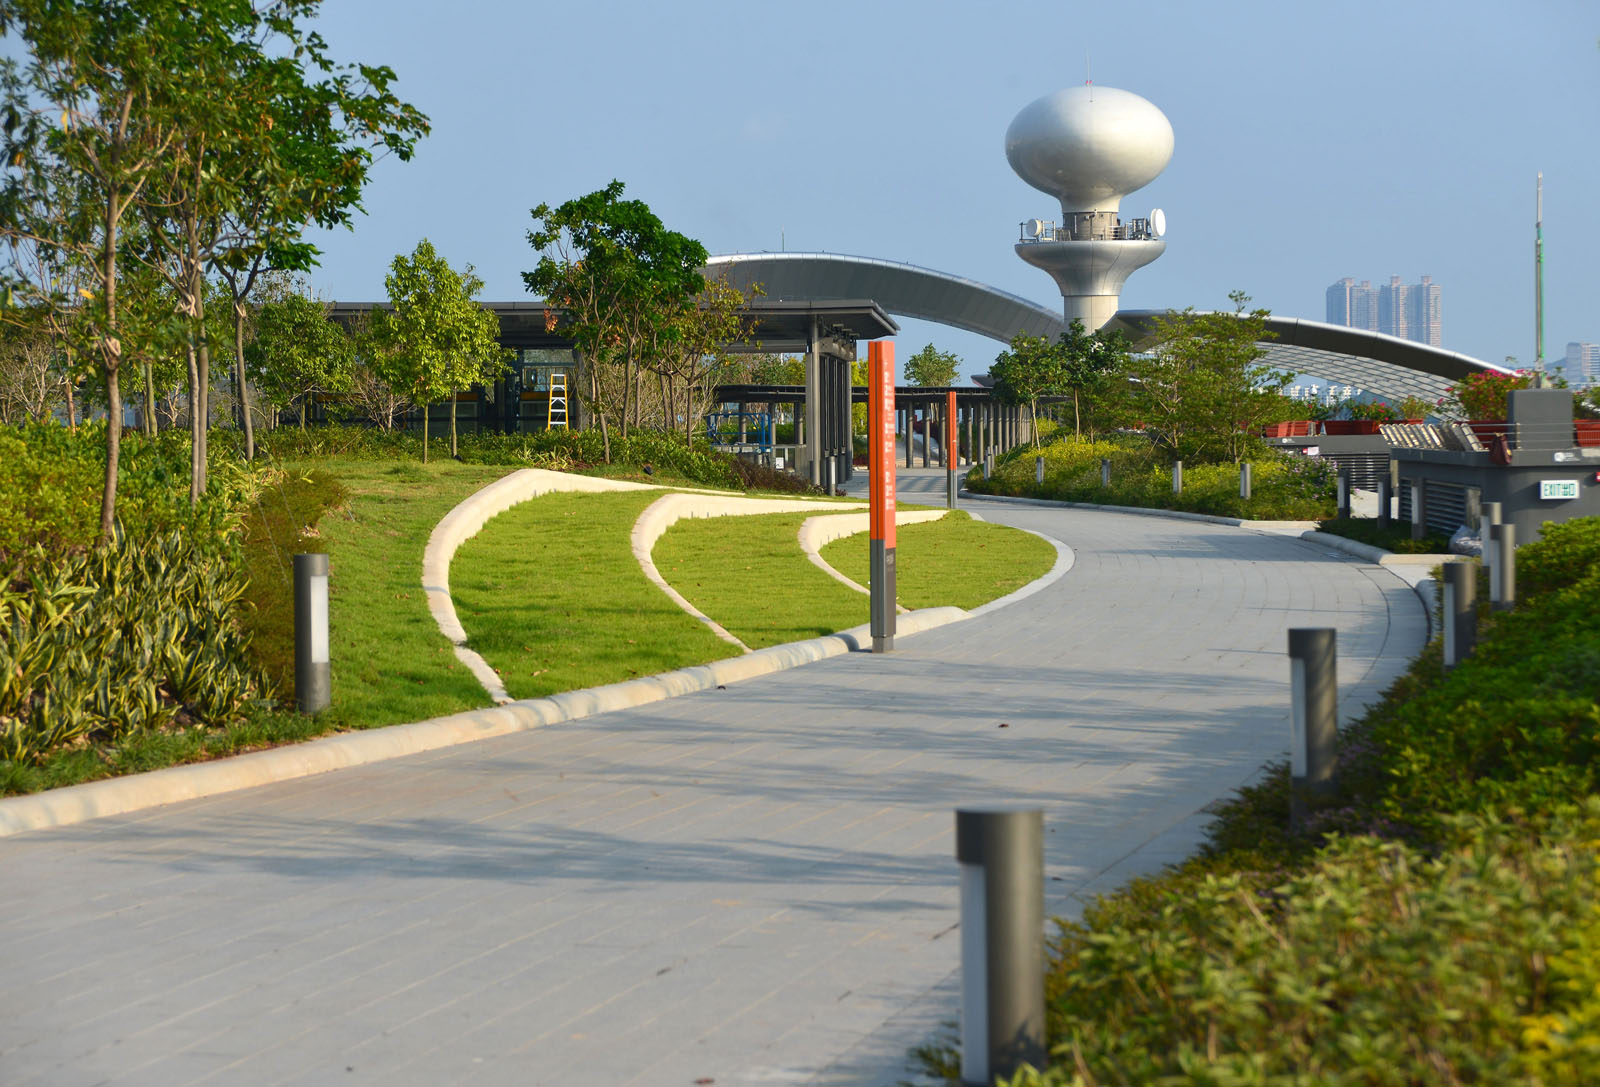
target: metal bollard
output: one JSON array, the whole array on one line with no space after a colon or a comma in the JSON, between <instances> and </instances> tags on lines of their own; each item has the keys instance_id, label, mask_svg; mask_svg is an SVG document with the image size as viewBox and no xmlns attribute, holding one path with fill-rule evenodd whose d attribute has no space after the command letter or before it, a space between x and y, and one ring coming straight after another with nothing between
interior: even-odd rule
<instances>
[{"instance_id":1,"label":"metal bollard","mask_svg":"<svg viewBox=\"0 0 1600 1087\"><path fill-rule=\"evenodd\" d=\"M1349 475L1346 467L1340 466L1337 472L1337 517L1347 520L1351 515L1351 492Z\"/></svg>"},{"instance_id":2,"label":"metal bollard","mask_svg":"<svg viewBox=\"0 0 1600 1087\"><path fill-rule=\"evenodd\" d=\"M1383 528L1387 528L1391 524L1392 485L1386 476L1378 480L1378 525Z\"/></svg>"},{"instance_id":3,"label":"metal bollard","mask_svg":"<svg viewBox=\"0 0 1600 1087\"><path fill-rule=\"evenodd\" d=\"M990 479L993 473L995 460L993 452L986 455L984 463L984 480Z\"/></svg>"},{"instance_id":4,"label":"metal bollard","mask_svg":"<svg viewBox=\"0 0 1600 1087\"><path fill-rule=\"evenodd\" d=\"M1493 527L1502 523L1502 504L1498 502L1486 502L1481 505L1478 529L1482 550L1483 563L1489 568L1489 598L1492 606L1498 604L1500 597L1500 580L1496 545Z\"/></svg>"},{"instance_id":5,"label":"metal bollard","mask_svg":"<svg viewBox=\"0 0 1600 1087\"><path fill-rule=\"evenodd\" d=\"M1476 592L1476 565L1464 562L1451 562L1444 565L1443 610L1443 668L1447 673L1470 655L1475 647L1477 627Z\"/></svg>"},{"instance_id":6,"label":"metal bollard","mask_svg":"<svg viewBox=\"0 0 1600 1087\"><path fill-rule=\"evenodd\" d=\"M1036 456L1035 461L1035 475L1037 484L1043 484L1045 475L1045 462L1043 456Z\"/></svg>"},{"instance_id":7,"label":"metal bollard","mask_svg":"<svg viewBox=\"0 0 1600 1087\"><path fill-rule=\"evenodd\" d=\"M1183 485L1183 461L1177 460L1173 463L1172 472L1172 490L1174 494L1182 493Z\"/></svg>"},{"instance_id":8,"label":"metal bollard","mask_svg":"<svg viewBox=\"0 0 1600 1087\"><path fill-rule=\"evenodd\" d=\"M1101 458L1100 462L1101 472L1101 488L1109 488L1111 481L1111 460L1108 458Z\"/></svg>"},{"instance_id":9,"label":"metal bollard","mask_svg":"<svg viewBox=\"0 0 1600 1087\"><path fill-rule=\"evenodd\" d=\"M1424 502L1424 491L1420 481L1413 481L1410 486L1411 502L1411 540L1422 540L1426 534L1426 528Z\"/></svg>"},{"instance_id":10,"label":"metal bollard","mask_svg":"<svg viewBox=\"0 0 1600 1087\"><path fill-rule=\"evenodd\" d=\"M1024 1062L1041 1068L1045 1059L1042 815L1041 809L989 806L956 811L956 856L960 864L961 930L961 1082L988 1087L999 1076L1011 1076Z\"/></svg>"},{"instance_id":11,"label":"metal bollard","mask_svg":"<svg viewBox=\"0 0 1600 1087\"><path fill-rule=\"evenodd\" d=\"M1499 587L1498 598L1492 600L1492 607L1499 612L1514 609L1516 596L1515 524L1503 523L1491 527L1491 535L1494 541Z\"/></svg>"},{"instance_id":12,"label":"metal bollard","mask_svg":"<svg viewBox=\"0 0 1600 1087\"><path fill-rule=\"evenodd\" d=\"M1252 496L1252 465L1248 462L1240 462L1240 475L1239 492L1241 499L1250 500Z\"/></svg>"},{"instance_id":13,"label":"metal bollard","mask_svg":"<svg viewBox=\"0 0 1600 1087\"><path fill-rule=\"evenodd\" d=\"M302 553L293 556L295 639L295 678L297 709L304 714L316 714L329 706L331 699L331 683L329 637L328 555L324 553Z\"/></svg>"},{"instance_id":14,"label":"metal bollard","mask_svg":"<svg viewBox=\"0 0 1600 1087\"><path fill-rule=\"evenodd\" d=\"M1332 787L1336 756L1337 732L1336 630L1332 628L1291 628L1288 632L1288 653L1291 659L1291 828L1299 828L1306 820L1306 791L1325 791Z\"/></svg>"}]
</instances>

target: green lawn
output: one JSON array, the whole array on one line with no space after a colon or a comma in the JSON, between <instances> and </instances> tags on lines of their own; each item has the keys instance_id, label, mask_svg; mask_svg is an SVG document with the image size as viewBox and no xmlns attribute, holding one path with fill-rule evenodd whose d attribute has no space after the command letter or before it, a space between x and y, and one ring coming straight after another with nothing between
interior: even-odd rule
<instances>
[{"instance_id":1,"label":"green lawn","mask_svg":"<svg viewBox=\"0 0 1600 1087\"><path fill-rule=\"evenodd\" d=\"M833 633L869 621L867 597L848 588L807 561L798 541L798 529L811 513L717 517L678 521L658 542L652 557L663 577L694 605L754 649Z\"/></svg>"},{"instance_id":2,"label":"green lawn","mask_svg":"<svg viewBox=\"0 0 1600 1087\"><path fill-rule=\"evenodd\" d=\"M330 642L332 665L332 705L327 714L333 723L362 728L421 719L488 705L489 699L478 682L459 661L428 610L421 584L421 559L432 529L459 501L513 470L502 466L465 465L446 460L428 464L324 461L317 466L339 480L352 495L346 508L325 514L318 528L320 542L330 555Z\"/></svg>"},{"instance_id":3,"label":"green lawn","mask_svg":"<svg viewBox=\"0 0 1600 1087\"><path fill-rule=\"evenodd\" d=\"M973 520L964 512L956 511L939 520L896 527L896 591L899 605L912 609L948 605L971 609L1010 593L1048 572L1056 564L1056 550L1045 540L1020 530ZM869 550L865 534L839 539L821 548L821 555L834 569L864 585L868 582Z\"/></svg>"},{"instance_id":4,"label":"green lawn","mask_svg":"<svg viewBox=\"0 0 1600 1087\"><path fill-rule=\"evenodd\" d=\"M593 494L569 493L542 495L496 517L458 551L451 568L452 597L471 646L499 671L509 694L520 699L626 680L738 655L739 649L719 639L703 624L688 615L645 578L631 552L630 533L637 516L664 491Z\"/></svg>"}]
</instances>

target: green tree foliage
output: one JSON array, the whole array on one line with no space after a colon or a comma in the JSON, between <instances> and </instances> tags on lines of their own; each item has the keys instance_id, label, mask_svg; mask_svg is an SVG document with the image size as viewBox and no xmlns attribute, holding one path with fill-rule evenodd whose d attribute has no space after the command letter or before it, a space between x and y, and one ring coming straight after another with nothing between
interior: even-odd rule
<instances>
[{"instance_id":1,"label":"green tree foliage","mask_svg":"<svg viewBox=\"0 0 1600 1087\"><path fill-rule=\"evenodd\" d=\"M410 256L397 255L385 280L391 308L377 316L374 329L384 348L372 360L382 378L424 410L423 462L427 462L428 406L447 397L451 399L451 453L456 454L455 392L472 384L492 382L507 366L507 352L497 344L498 322L494 314L473 300L483 284L469 265L461 272L452 269L425 237Z\"/></svg>"},{"instance_id":2,"label":"green tree foliage","mask_svg":"<svg viewBox=\"0 0 1600 1087\"><path fill-rule=\"evenodd\" d=\"M1171 312L1157 320L1153 349L1130 357L1125 369L1128 381L1122 393L1128 424L1142 427L1170 457L1191 462L1238 461L1257 444L1261 424L1280 416L1284 409L1283 391L1292 376L1260 363L1266 351L1259 345L1273 336L1265 327L1269 312L1263 309L1245 311L1250 297L1236 290L1229 295L1235 306L1234 312Z\"/></svg>"},{"instance_id":3,"label":"green tree foliage","mask_svg":"<svg viewBox=\"0 0 1600 1087\"><path fill-rule=\"evenodd\" d=\"M334 65L320 37L303 29L319 0L282 0L263 6L227 0L0 0L0 27L17 31L30 50L27 62L0 62L5 140L0 197L0 232L14 249L32 249L37 259L12 261L5 269L9 300L71 314L72 352L98 364L111 418L102 505L102 536L109 537L114 511L122 412L121 368L134 353L119 296L125 263L136 260L163 271L188 326L191 416L196 420L191 495L205 487L210 345L205 318L207 267L246 269L255 258L303 268L315 252L297 240L306 224L343 222L356 203L374 149L407 156L426 119L388 92L393 73L382 67Z\"/></svg>"},{"instance_id":4,"label":"green tree foliage","mask_svg":"<svg viewBox=\"0 0 1600 1087\"><path fill-rule=\"evenodd\" d=\"M994 392L997 399L1004 403L1027 405L1030 413L1030 430L1037 446L1037 417L1039 400L1044 396L1060 394L1064 386L1063 355L1059 345L1051 343L1048 338L1019 333L1012 339L1009 349L998 356L990 372L995 381Z\"/></svg>"},{"instance_id":5,"label":"green tree foliage","mask_svg":"<svg viewBox=\"0 0 1600 1087\"><path fill-rule=\"evenodd\" d=\"M929 344L905 360L904 373L908 383L921 387L943 387L953 385L957 379L961 359L952 352L941 351Z\"/></svg>"},{"instance_id":6,"label":"green tree foliage","mask_svg":"<svg viewBox=\"0 0 1600 1087\"><path fill-rule=\"evenodd\" d=\"M328 305L296 291L283 298L263 304L256 317L256 339L246 349L249 373L275 411L298 405L301 430L304 429L309 398L317 394L341 394L349 391L354 363L354 346L344 329L328 319Z\"/></svg>"},{"instance_id":7,"label":"green tree foliage","mask_svg":"<svg viewBox=\"0 0 1600 1087\"><path fill-rule=\"evenodd\" d=\"M605 188L554 207L542 203L531 211L536 226L526 234L530 245L541 254L535 269L522 273L528 290L541 295L583 356L589 381L581 394L599 420L608 463L610 459L610 425L615 421L625 436L637 417L639 366L650 349L660 349L674 338L667 327L707 289L701 269L708 255L701 243L666 228L643 201L623 200L624 183L614 180Z\"/></svg>"}]
</instances>

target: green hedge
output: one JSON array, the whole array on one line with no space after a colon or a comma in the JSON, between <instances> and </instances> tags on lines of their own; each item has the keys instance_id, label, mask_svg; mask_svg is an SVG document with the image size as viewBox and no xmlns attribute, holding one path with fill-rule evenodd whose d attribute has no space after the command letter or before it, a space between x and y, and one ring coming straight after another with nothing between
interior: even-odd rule
<instances>
[{"instance_id":1,"label":"green hedge","mask_svg":"<svg viewBox=\"0 0 1600 1087\"><path fill-rule=\"evenodd\" d=\"M1249 519L1313 520L1332 516L1336 504L1335 475L1324 462L1267 451L1252 463L1252 499L1240 499L1238 465L1185 465L1183 492L1172 493L1171 466L1142 438L1113 441L1075 441L1070 435L1036 449L1016 449L998 462L990 480L984 481L980 467L970 472L965 483L972 492L1079 502L1170 509ZM1101 487L1101 458L1112 460L1110 487ZM1045 458L1045 482L1036 482L1035 456Z\"/></svg>"}]
</instances>

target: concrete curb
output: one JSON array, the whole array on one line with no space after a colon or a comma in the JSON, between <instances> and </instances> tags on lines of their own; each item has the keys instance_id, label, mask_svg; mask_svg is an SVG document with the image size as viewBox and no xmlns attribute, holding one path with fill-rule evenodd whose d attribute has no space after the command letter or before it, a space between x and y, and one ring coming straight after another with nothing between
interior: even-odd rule
<instances>
[{"instance_id":1,"label":"concrete curb","mask_svg":"<svg viewBox=\"0 0 1600 1087\"><path fill-rule=\"evenodd\" d=\"M689 693L716 688L870 647L870 625L864 624L836 634L751 652L740 656L649 677L411 723L340 734L259 752L61 788L42 793L0 800L0 837L152 808L405 756L647 704ZM899 618L897 635L908 636L969 618L969 613L953 606L915 611Z\"/></svg>"},{"instance_id":2,"label":"concrete curb","mask_svg":"<svg viewBox=\"0 0 1600 1087\"><path fill-rule=\"evenodd\" d=\"M451 641L457 658L473 673L494 703L503 704L512 701L497 674L480 655L466 646L467 635L460 623L449 592L449 570L451 559L462 543L474 536L491 518L533 498L552 492L605 492L660 489L653 485L576 475L541 469L520 469L480 489L458 504L436 525L425 548L422 567L422 583L430 612L442 633Z\"/></svg>"},{"instance_id":3,"label":"concrete curb","mask_svg":"<svg viewBox=\"0 0 1600 1087\"><path fill-rule=\"evenodd\" d=\"M800 527L798 534L799 543L808 560L831 577L858 593L870 596L870 590L844 575L820 556L820 548L833 541L870 530L870 513L810 517ZM904 511L896 509L896 526L940 520L949 513L949 509L935 510ZM897 608L900 613L905 614L907 609Z\"/></svg>"},{"instance_id":4,"label":"concrete curb","mask_svg":"<svg viewBox=\"0 0 1600 1087\"><path fill-rule=\"evenodd\" d=\"M957 497L980 501L988 501L1056 508L1082 509L1130 514L1225 525L1281 534L1293 534L1314 529L1317 521L1258 521L1196 513L1188 511L1076 502L983 494L962 489Z\"/></svg>"},{"instance_id":5,"label":"concrete curb","mask_svg":"<svg viewBox=\"0 0 1600 1087\"><path fill-rule=\"evenodd\" d=\"M788 512L804 512L816 509L823 503L808 500L760 499L699 494L669 493L647 507L636 520L630 535L631 552L647 578L682 610L706 626L720 639L751 653L750 647L697 608L665 580L653 562L653 548L669 528L679 520L728 516L744 516Z\"/></svg>"}]
</instances>

